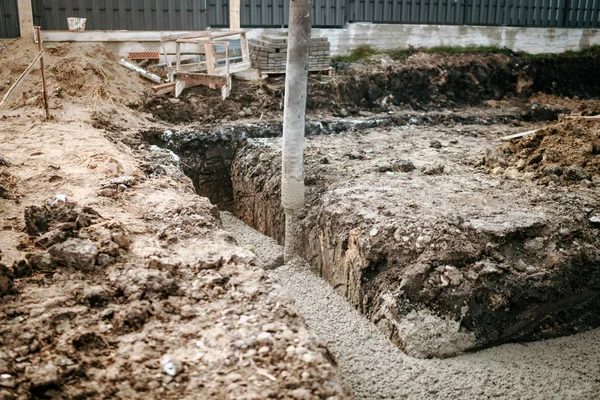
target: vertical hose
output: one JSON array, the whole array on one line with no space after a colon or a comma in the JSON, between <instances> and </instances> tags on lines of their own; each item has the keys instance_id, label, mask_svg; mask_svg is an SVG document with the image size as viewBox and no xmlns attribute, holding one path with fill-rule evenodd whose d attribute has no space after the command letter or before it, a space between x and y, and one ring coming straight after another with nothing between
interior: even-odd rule
<instances>
[{"instance_id":1,"label":"vertical hose","mask_svg":"<svg viewBox=\"0 0 600 400\"><path fill-rule=\"evenodd\" d=\"M303 159L305 120L311 27L312 0L290 0L290 6L285 91L283 131L282 166L282 183L281 198L286 217L286 234L284 256L286 263L293 255L295 239L295 211L303 207L304 203Z\"/></svg>"}]
</instances>

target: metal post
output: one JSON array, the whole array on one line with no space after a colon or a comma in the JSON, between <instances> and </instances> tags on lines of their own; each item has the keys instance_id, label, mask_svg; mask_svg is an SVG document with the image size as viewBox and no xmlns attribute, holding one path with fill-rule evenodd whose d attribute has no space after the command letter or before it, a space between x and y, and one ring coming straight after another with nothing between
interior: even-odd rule
<instances>
[{"instance_id":1,"label":"metal post","mask_svg":"<svg viewBox=\"0 0 600 400\"><path fill-rule=\"evenodd\" d=\"M286 227L284 253L284 261L289 261L293 255L296 238L296 211L304 206L303 150L304 146L305 115L306 105L311 27L312 0L291 0L290 5L285 90L283 132L281 201L286 215Z\"/></svg>"},{"instance_id":2,"label":"metal post","mask_svg":"<svg viewBox=\"0 0 600 400\"><path fill-rule=\"evenodd\" d=\"M41 76L42 80L43 96L43 102L45 110L47 121L51 118L49 110L46 81L45 76L44 60L42 39L41 36L41 27L38 26L34 27L37 38L38 44L38 48L41 54L40 61Z\"/></svg>"}]
</instances>

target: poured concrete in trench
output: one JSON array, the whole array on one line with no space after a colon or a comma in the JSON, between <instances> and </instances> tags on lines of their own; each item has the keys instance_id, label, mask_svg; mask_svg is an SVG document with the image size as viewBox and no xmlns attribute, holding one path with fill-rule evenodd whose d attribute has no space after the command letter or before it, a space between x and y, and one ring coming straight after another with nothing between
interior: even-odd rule
<instances>
[{"instance_id":1,"label":"poured concrete in trench","mask_svg":"<svg viewBox=\"0 0 600 400\"><path fill-rule=\"evenodd\" d=\"M351 389L356 399L486 399L490 398L513 399L595 399L600 390L600 329L547 341L521 344L508 344L479 352L442 360L422 360L406 356L384 337L378 329L321 279L309 271L308 266L298 264L281 266L271 272L293 298L311 330L321 339L327 342L337 358L343 378ZM270 238L261 234L227 213L222 213L223 226L238 240L240 245L253 249L266 265L273 267L279 264L283 249Z\"/></svg>"}]
</instances>

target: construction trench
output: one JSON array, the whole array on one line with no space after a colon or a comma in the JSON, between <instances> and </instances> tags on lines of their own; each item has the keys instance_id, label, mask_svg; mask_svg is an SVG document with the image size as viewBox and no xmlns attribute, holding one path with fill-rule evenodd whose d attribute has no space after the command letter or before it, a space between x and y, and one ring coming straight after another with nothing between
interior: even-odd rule
<instances>
[{"instance_id":1,"label":"construction trench","mask_svg":"<svg viewBox=\"0 0 600 400\"><path fill-rule=\"evenodd\" d=\"M443 55L414 52L407 63L379 54L367 62L335 63L337 75L313 74L310 79L305 147L306 207L300 212L295 261L283 263L284 212L280 204L282 79L274 76L257 83L235 82L228 99L207 88L186 88L181 97L145 95L120 101L108 75L114 75L110 53L64 46L48 50L51 78L62 85L62 97L69 99L91 88L96 103L105 89L111 102L89 113L89 126L82 127L63 98L51 98L65 107L57 122L29 126L19 114L37 99L33 90L16 99L3 124L7 127L2 149L14 160L7 170L22 176L9 190L35 193L15 204L0 236L4 264L13 261L14 289L1 298L0 399L27 398L152 398L268 398L347 398L366 399L431 398L595 398L600 388L600 233L600 144L598 125L583 117L600 114L600 83L588 77L599 74L598 49L571 56L529 58L509 53ZM37 243L68 238L98 243L97 270L74 268ZM139 83L128 71L117 83L132 94ZM506 142L500 137L539 128L538 133ZM43 192L68 194L69 201L49 197ZM9 233L27 232L17 240ZM278 296L291 295L294 305ZM48 154L51 164L39 160Z\"/></svg>"},{"instance_id":2,"label":"construction trench","mask_svg":"<svg viewBox=\"0 0 600 400\"><path fill-rule=\"evenodd\" d=\"M573 378L546 386L530 385L536 374L549 373L542 358L521 363L518 346L535 347L540 352L564 351L561 342L533 342L586 332L600 325L600 255L598 177L598 133L584 120L561 120L567 124L557 131L550 128L518 145L503 145L499 138L532 121L552 126L564 109L534 106L526 110L486 110L403 112L351 118L334 118L307 122L305 156L306 207L300 212L296 252L301 258L283 266L284 214L280 198L281 164L281 123L236 124L205 130L150 130L141 132L145 141L180 157L183 170L194 184L197 193L219 206L224 227L243 245L255 252L287 291L291 293L313 332L328 342L338 359L342 375L357 399L426 396L486 397L519 395L525 398L553 397L555 390ZM479 375L505 382L506 388L478 386ZM543 147L556 134L569 137L553 150ZM517 364L514 377L500 366L505 362ZM519 343L481 352L474 351L511 342ZM422 359L456 357L446 361L416 361ZM575 150L589 139L594 145ZM435 378L423 371L435 368ZM597 389L597 379L587 382Z\"/></svg>"}]
</instances>

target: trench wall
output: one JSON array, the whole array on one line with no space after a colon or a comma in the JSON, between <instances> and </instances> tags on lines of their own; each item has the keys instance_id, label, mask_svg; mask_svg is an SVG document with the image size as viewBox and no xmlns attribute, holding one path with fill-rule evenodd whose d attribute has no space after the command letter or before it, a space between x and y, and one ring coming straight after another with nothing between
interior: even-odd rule
<instances>
[{"instance_id":1,"label":"trench wall","mask_svg":"<svg viewBox=\"0 0 600 400\"><path fill-rule=\"evenodd\" d=\"M595 45L600 45L600 29L568 28L527 28L484 26L411 25L393 24L349 23L342 29L313 29L312 33L313 37L327 37L331 44L331 55L341 55L361 45L368 45L382 50L397 48L449 46L492 46L535 54L544 53L558 53L582 50ZM161 38L176 33L180 34L184 32L136 31L93 31L81 32L47 31L42 33L43 40L49 45L73 41L94 44L103 44L114 52L124 56L131 51L161 51ZM286 31L286 29L263 29L257 28L248 30L249 39L255 39L266 33ZM175 53L174 44L167 42L167 52Z\"/></svg>"}]
</instances>

